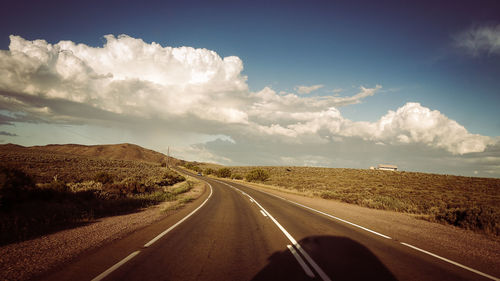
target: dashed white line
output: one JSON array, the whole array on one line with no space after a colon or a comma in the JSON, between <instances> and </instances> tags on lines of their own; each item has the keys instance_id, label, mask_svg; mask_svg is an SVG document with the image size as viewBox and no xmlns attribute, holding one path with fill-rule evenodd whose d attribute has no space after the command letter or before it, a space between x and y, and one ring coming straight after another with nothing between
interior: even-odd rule
<instances>
[{"instance_id":1,"label":"dashed white line","mask_svg":"<svg viewBox=\"0 0 500 281\"><path fill-rule=\"evenodd\" d=\"M245 195L252 199L256 205L258 205L261 210L262 211L267 214L267 215L275 224L290 241L299 251L314 269L318 274L322 280L327 281L332 281L326 274L319 266L307 253L300 245L288 232L270 213L266 210L252 197L243 191L231 185L221 181L217 181L243 193Z\"/></svg>"},{"instance_id":2,"label":"dashed white line","mask_svg":"<svg viewBox=\"0 0 500 281\"><path fill-rule=\"evenodd\" d=\"M345 223L364 230L369 232L387 239L392 239L391 237L372 230L367 228L348 221L329 214L310 207L304 205L287 199L274 194L259 190L258 191L269 195L283 200L299 206L310 210L319 213L323 215L334 219Z\"/></svg>"},{"instance_id":3,"label":"dashed white line","mask_svg":"<svg viewBox=\"0 0 500 281\"><path fill-rule=\"evenodd\" d=\"M334 219L356 227L377 235L387 239L393 239L388 236L348 221L334 216L329 214L315 209L293 201L287 199L274 194L252 188L247 186L247 187L252 189L275 197L302 207L321 214ZM496 281L500 281L500 278L490 275L474 269L466 266L459 263L445 258L438 255L403 242L398 242L401 244L408 247L434 257L443 261L447 262L464 269L485 277Z\"/></svg>"},{"instance_id":4,"label":"dashed white line","mask_svg":"<svg viewBox=\"0 0 500 281\"><path fill-rule=\"evenodd\" d=\"M316 277L315 276L314 274L301 257L296 251L294 247L290 245L287 245L287 247L296 259L301 267L302 267L306 274L307 275L312 278Z\"/></svg>"},{"instance_id":5,"label":"dashed white line","mask_svg":"<svg viewBox=\"0 0 500 281\"><path fill-rule=\"evenodd\" d=\"M194 210L181 220L160 234L144 245L144 247L148 247L154 243L173 229L184 221L191 216L202 207L203 207L208 200L209 200L213 193L212 186L207 182L210 188L210 193L209 195L201 205ZM141 252L139 250L132 253L99 275L92 279L92 281L99 281L103 279L121 266L133 258Z\"/></svg>"},{"instance_id":6,"label":"dashed white line","mask_svg":"<svg viewBox=\"0 0 500 281\"><path fill-rule=\"evenodd\" d=\"M92 281L99 281L103 279L115 270L119 268L119 267L127 262L133 258L141 252L139 251L135 251L123 259L119 262L114 265L99 275L92 279Z\"/></svg>"}]
</instances>

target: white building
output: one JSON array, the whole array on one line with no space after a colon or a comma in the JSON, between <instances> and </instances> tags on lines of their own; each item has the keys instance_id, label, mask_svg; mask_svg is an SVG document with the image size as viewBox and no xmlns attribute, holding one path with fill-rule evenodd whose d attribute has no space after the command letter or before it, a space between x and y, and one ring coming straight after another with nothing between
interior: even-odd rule
<instances>
[{"instance_id":1,"label":"white building","mask_svg":"<svg viewBox=\"0 0 500 281\"><path fill-rule=\"evenodd\" d=\"M395 165L382 164L378 164L376 169L379 170L380 170L397 171L398 167Z\"/></svg>"}]
</instances>

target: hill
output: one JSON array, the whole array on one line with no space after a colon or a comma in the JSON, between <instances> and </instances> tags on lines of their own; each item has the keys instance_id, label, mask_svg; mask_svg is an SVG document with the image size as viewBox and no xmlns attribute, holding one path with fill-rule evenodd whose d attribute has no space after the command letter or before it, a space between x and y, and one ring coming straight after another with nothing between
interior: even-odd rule
<instances>
[{"instance_id":1,"label":"hill","mask_svg":"<svg viewBox=\"0 0 500 281\"><path fill-rule=\"evenodd\" d=\"M39 146L28 147L12 144L0 145L0 162L5 166L22 170L26 173L35 178L36 182L51 182L56 175L59 180L66 182L79 182L87 180L91 180L100 172L104 171L114 175L121 180L132 175L140 175L148 177L150 173L154 173L156 167L160 168L160 163L165 162L166 158L164 154L147 149L131 144L103 145L97 145L89 146L72 144ZM171 158L170 163L174 165L180 160Z\"/></svg>"},{"instance_id":2,"label":"hill","mask_svg":"<svg viewBox=\"0 0 500 281\"><path fill-rule=\"evenodd\" d=\"M137 145L126 143L121 144L103 145L93 145L89 146L76 144L65 144L61 145L57 144L53 144L44 146L40 146L28 147L31 149L54 152L93 157L97 157L112 160L124 160L139 161L157 163L165 162L167 157L163 154Z\"/></svg>"}]
</instances>

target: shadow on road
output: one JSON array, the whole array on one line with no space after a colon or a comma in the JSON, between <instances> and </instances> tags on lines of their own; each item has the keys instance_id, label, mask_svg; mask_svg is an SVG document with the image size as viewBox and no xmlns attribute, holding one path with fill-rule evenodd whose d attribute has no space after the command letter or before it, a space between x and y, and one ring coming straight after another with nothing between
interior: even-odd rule
<instances>
[{"instance_id":1,"label":"shadow on road","mask_svg":"<svg viewBox=\"0 0 500 281\"><path fill-rule=\"evenodd\" d=\"M298 242L321 268L332 280L397 280L393 275L378 259L369 249L355 241L345 237L325 236L310 236ZM275 253L269 257L269 264L258 273L252 280L312 280L304 272L295 258L287 248L286 250ZM316 272L314 280L321 280Z\"/></svg>"}]
</instances>

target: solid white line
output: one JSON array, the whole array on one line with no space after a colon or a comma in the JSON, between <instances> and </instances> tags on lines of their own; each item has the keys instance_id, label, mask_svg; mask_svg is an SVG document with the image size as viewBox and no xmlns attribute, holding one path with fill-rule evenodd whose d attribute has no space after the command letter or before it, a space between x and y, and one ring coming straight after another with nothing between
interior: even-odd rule
<instances>
[{"instance_id":1,"label":"solid white line","mask_svg":"<svg viewBox=\"0 0 500 281\"><path fill-rule=\"evenodd\" d=\"M148 247L150 246L165 235L183 222L195 213L206 204L207 201L211 198L212 194L212 186L209 184L211 183L205 182L209 185L210 189L210 193L209 195L201 205L185 217L169 228L158 235L150 241L144 245L144 247Z\"/></svg>"},{"instance_id":2,"label":"solid white line","mask_svg":"<svg viewBox=\"0 0 500 281\"><path fill-rule=\"evenodd\" d=\"M302 207L313 211L329 217L345 223L356 227L364 230L382 237L388 239L392 239L392 238L388 236L377 232L359 225L353 223L348 221L334 216L329 214L298 203L285 199L286 200L291 203L295 204Z\"/></svg>"},{"instance_id":3,"label":"solid white line","mask_svg":"<svg viewBox=\"0 0 500 281\"><path fill-rule=\"evenodd\" d=\"M392 238L383 234L374 231L369 229L342 219L321 211L315 209L301 204L287 199L271 193L253 188L248 186L245 186L259 192L261 192L278 198L289 202L310 210L340 221L351 225L359 228L387 239L392 239ZM442 260L452 264L480 275L496 281L500 281L500 278L498 278L482 272L466 266L454 261L445 258L435 254L403 242L399 242L406 246L414 249L421 252Z\"/></svg>"},{"instance_id":4,"label":"solid white line","mask_svg":"<svg viewBox=\"0 0 500 281\"><path fill-rule=\"evenodd\" d=\"M261 214L265 217L267 217L267 214L262 210L260 210Z\"/></svg>"},{"instance_id":5,"label":"solid white line","mask_svg":"<svg viewBox=\"0 0 500 281\"><path fill-rule=\"evenodd\" d=\"M462 268L475 273L477 274L493 280L500 281L500 279L482 272L453 261L440 256L424 250L409 244L402 242L400 242L401 244L411 248L434 257Z\"/></svg>"},{"instance_id":6,"label":"solid white line","mask_svg":"<svg viewBox=\"0 0 500 281\"><path fill-rule=\"evenodd\" d=\"M291 245L287 245L287 247L296 259L301 266L305 272L309 277L314 278L315 276L314 274L304 261L296 251Z\"/></svg>"},{"instance_id":7,"label":"solid white line","mask_svg":"<svg viewBox=\"0 0 500 281\"><path fill-rule=\"evenodd\" d=\"M236 190L238 190L250 198L259 206L278 227L283 233L290 241L299 251L316 271L322 279L322 280L327 281L331 281L331 280L317 264L302 248L298 243L271 214L266 210L252 197L246 193L231 185L224 182L218 181L219 182L224 184Z\"/></svg>"},{"instance_id":8,"label":"solid white line","mask_svg":"<svg viewBox=\"0 0 500 281\"><path fill-rule=\"evenodd\" d=\"M119 262L114 265L99 275L92 279L92 281L99 281L103 279L115 270L119 268L119 267L127 262L141 252L139 251L135 251L123 259Z\"/></svg>"},{"instance_id":9,"label":"solid white line","mask_svg":"<svg viewBox=\"0 0 500 281\"><path fill-rule=\"evenodd\" d=\"M334 216L329 214L310 207L301 204L287 199L271 193L265 192L267 191L258 190L254 188L247 186L245 186L255 190L278 198L294 204L310 210L321 214L334 219L345 223L356 227L364 230L382 237L388 239L392 239L392 238L388 236L372 230L356 224L340 218Z\"/></svg>"}]
</instances>

